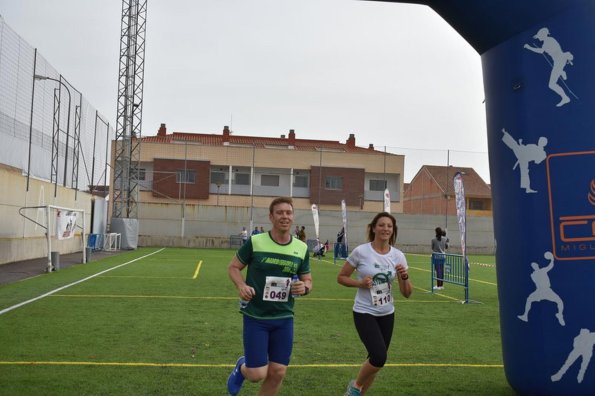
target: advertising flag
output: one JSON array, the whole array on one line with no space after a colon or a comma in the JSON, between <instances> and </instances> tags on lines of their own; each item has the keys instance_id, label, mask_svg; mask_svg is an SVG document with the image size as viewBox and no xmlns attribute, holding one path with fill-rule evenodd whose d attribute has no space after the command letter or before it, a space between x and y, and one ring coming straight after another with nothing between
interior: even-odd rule
<instances>
[{"instance_id":1,"label":"advertising flag","mask_svg":"<svg viewBox=\"0 0 595 396\"><path fill-rule=\"evenodd\" d=\"M391 206L390 193L387 187L384 192L384 212L390 213L391 211Z\"/></svg>"},{"instance_id":2,"label":"advertising flag","mask_svg":"<svg viewBox=\"0 0 595 396\"><path fill-rule=\"evenodd\" d=\"M319 237L319 217L318 208L316 204L313 204L311 207L313 218L315 228L316 238L318 241Z\"/></svg>"},{"instance_id":3,"label":"advertising flag","mask_svg":"<svg viewBox=\"0 0 595 396\"><path fill-rule=\"evenodd\" d=\"M457 215L461 241L461 245L462 253L463 257L466 257L466 218L465 195L463 182L463 178L461 172L457 172L454 176L453 180L454 184L455 199Z\"/></svg>"}]
</instances>

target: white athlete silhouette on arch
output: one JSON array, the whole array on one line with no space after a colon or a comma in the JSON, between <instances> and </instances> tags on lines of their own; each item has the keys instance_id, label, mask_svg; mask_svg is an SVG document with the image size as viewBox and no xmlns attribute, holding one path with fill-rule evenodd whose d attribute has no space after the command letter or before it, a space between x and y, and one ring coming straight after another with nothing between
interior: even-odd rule
<instances>
[{"instance_id":1,"label":"white athlete silhouette on arch","mask_svg":"<svg viewBox=\"0 0 595 396\"><path fill-rule=\"evenodd\" d=\"M511 149L516 156L517 160L513 167L513 171L518 165L520 172L520 187L525 190L526 193L534 193L538 192L531 188L530 183L529 164L532 162L539 165L548 155L544 149L548 142L547 137L539 137L537 144L523 144L523 139L519 139L518 142L504 129L502 129L503 135L502 140L505 145Z\"/></svg>"},{"instance_id":2,"label":"white athlete silhouette on arch","mask_svg":"<svg viewBox=\"0 0 595 396\"><path fill-rule=\"evenodd\" d=\"M567 75L564 69L568 64L573 65L574 57L572 53L563 51L557 40L549 35L550 33L548 27L543 27L532 37L542 42L542 46L533 46L525 43L524 48L538 54L542 54L548 63L552 68L548 84L549 88L560 96L560 102L555 106L560 107L570 102L570 99L563 88L557 83L561 79L566 88L572 95L576 97L565 82ZM551 58L551 62L545 55L547 54Z\"/></svg>"},{"instance_id":3,"label":"white athlete silhouette on arch","mask_svg":"<svg viewBox=\"0 0 595 396\"><path fill-rule=\"evenodd\" d=\"M582 328L579 333L574 339L573 344L573 348L562 367L553 375L551 377L552 382L557 382L562 378L573 363L580 357L582 357L581 365L577 377L578 384L583 381L585 373L593 354L593 349L595 345L595 332L590 332L590 329Z\"/></svg>"},{"instance_id":4,"label":"white athlete silhouette on arch","mask_svg":"<svg viewBox=\"0 0 595 396\"><path fill-rule=\"evenodd\" d=\"M564 305L562 300L551 288L549 277L547 273L554 267L554 259L553 254L549 251L544 252L544 257L551 262L547 266L540 268L538 264L534 262L531 263L533 270L531 277L536 286L536 290L527 297L524 314L516 316L523 321L528 322L528 316L531 306L535 302L539 302L544 300L551 301L557 304L558 312L555 314L561 326L565 326L565 322L563 316Z\"/></svg>"}]
</instances>

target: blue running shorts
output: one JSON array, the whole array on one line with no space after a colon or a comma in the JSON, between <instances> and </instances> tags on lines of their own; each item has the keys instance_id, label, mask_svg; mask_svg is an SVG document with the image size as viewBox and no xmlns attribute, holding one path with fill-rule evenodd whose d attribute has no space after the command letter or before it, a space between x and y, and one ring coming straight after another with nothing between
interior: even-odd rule
<instances>
[{"instance_id":1,"label":"blue running shorts","mask_svg":"<svg viewBox=\"0 0 595 396\"><path fill-rule=\"evenodd\" d=\"M245 359L245 363L248 368L255 368L265 366L270 362L273 362L287 366L289 365L293 344L293 318L266 320L260 320L244 315L243 326L243 336Z\"/></svg>"}]
</instances>

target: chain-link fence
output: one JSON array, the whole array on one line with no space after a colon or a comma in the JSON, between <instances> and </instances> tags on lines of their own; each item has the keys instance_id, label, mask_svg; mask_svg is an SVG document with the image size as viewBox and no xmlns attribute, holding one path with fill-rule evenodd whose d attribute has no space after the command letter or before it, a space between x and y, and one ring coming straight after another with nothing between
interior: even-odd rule
<instances>
[{"instance_id":1,"label":"chain-link fence","mask_svg":"<svg viewBox=\"0 0 595 396\"><path fill-rule=\"evenodd\" d=\"M54 184L88 192L95 186L109 184L109 142L116 137L112 125L84 98L84 94L79 91L44 58L39 51L31 46L6 24L0 15L0 139L0 158L2 163L22 170L24 175L50 181Z\"/></svg>"}]
</instances>

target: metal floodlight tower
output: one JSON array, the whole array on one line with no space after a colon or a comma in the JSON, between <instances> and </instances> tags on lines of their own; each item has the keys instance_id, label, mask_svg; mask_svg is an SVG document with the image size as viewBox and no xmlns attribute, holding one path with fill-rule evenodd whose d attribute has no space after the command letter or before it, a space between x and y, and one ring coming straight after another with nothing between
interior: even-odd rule
<instances>
[{"instance_id":1,"label":"metal floodlight tower","mask_svg":"<svg viewBox=\"0 0 595 396\"><path fill-rule=\"evenodd\" d=\"M122 11L118 95L118 99L114 164L113 209L112 217L117 218L137 218L138 176L138 171L140 159L140 145L142 116L145 44L147 0L123 0Z\"/></svg>"}]
</instances>

